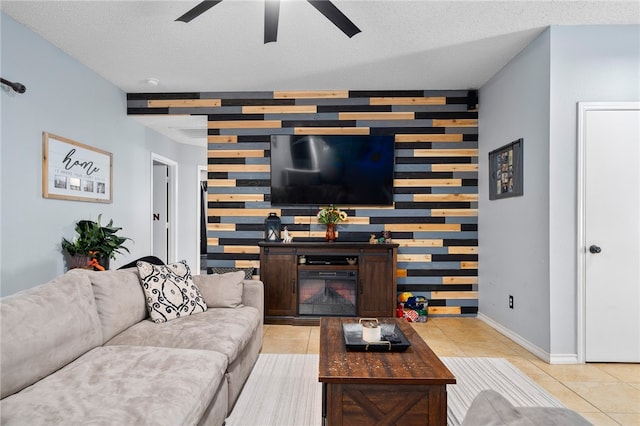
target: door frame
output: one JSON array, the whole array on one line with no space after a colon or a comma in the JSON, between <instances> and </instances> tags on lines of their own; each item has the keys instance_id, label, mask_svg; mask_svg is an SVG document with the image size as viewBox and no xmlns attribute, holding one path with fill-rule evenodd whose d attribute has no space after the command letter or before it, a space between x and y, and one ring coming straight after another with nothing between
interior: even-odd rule
<instances>
[{"instance_id":1,"label":"door frame","mask_svg":"<svg viewBox=\"0 0 640 426\"><path fill-rule=\"evenodd\" d=\"M586 140L586 114L591 111L619 111L640 109L640 102L632 101L604 101L600 102L578 102L577 107L577 246L577 261L576 265L577 287L576 291L577 295L577 363L586 363L586 264L587 260L586 235L586 208L585 204L586 200L586 154L585 144Z\"/></svg>"},{"instance_id":2,"label":"door frame","mask_svg":"<svg viewBox=\"0 0 640 426\"><path fill-rule=\"evenodd\" d=\"M198 235L200 235L201 212L200 187L201 178L202 174L207 172L208 170L207 166L199 165L197 166L198 186L198 192L196 197L197 205L196 211L197 211L196 223L198 224ZM200 255L200 239L199 236L196 240L196 263L196 270L199 275L201 268ZM206 203L205 205L205 212L206 210Z\"/></svg>"},{"instance_id":3,"label":"door frame","mask_svg":"<svg viewBox=\"0 0 640 426\"><path fill-rule=\"evenodd\" d=\"M168 254L167 263L171 263L176 261L178 244L177 237L178 209L177 211L178 185L178 163L164 156L151 152L150 171L150 215L150 246L153 250L153 199L154 195L153 188L154 184L153 173L153 169L154 163L159 163L167 165L169 182L167 194L168 200Z\"/></svg>"}]
</instances>

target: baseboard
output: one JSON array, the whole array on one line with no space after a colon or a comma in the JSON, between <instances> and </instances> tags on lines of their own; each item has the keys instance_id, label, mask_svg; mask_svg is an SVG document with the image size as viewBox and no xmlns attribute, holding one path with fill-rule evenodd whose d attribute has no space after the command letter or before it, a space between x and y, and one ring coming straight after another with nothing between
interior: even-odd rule
<instances>
[{"instance_id":1,"label":"baseboard","mask_svg":"<svg viewBox=\"0 0 640 426\"><path fill-rule=\"evenodd\" d=\"M552 354L539 347L491 318L479 312L476 317L491 327L538 357L549 364L578 364L578 359L577 354Z\"/></svg>"}]
</instances>

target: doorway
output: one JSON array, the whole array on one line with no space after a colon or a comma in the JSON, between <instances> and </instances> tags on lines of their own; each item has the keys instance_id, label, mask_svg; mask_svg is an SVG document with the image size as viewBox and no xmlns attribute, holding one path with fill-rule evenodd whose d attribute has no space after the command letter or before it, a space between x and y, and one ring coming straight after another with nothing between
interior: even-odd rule
<instances>
[{"instance_id":1,"label":"doorway","mask_svg":"<svg viewBox=\"0 0 640 426\"><path fill-rule=\"evenodd\" d=\"M198 187L199 196L198 197L197 220L199 233L198 242L198 262L197 269L201 275L207 275L207 248L208 244L207 239L207 209L208 177L207 166L198 166L197 170L199 178Z\"/></svg>"},{"instance_id":2,"label":"doorway","mask_svg":"<svg viewBox=\"0 0 640 426\"><path fill-rule=\"evenodd\" d=\"M578 105L578 303L578 362L640 362L640 236L640 102L585 102Z\"/></svg>"},{"instance_id":3,"label":"doorway","mask_svg":"<svg viewBox=\"0 0 640 426\"><path fill-rule=\"evenodd\" d=\"M156 154L152 152L151 195L151 241L152 255L157 257L166 263L175 262L177 250L176 232L177 216L177 170L178 164L174 161Z\"/></svg>"}]
</instances>

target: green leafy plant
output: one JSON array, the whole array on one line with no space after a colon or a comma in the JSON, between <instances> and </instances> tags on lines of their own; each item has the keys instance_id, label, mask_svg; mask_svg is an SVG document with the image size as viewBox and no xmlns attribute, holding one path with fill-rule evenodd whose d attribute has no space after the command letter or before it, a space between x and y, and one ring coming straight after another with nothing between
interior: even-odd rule
<instances>
[{"instance_id":1,"label":"green leafy plant","mask_svg":"<svg viewBox=\"0 0 640 426\"><path fill-rule=\"evenodd\" d=\"M72 241L62 238L62 249L71 256L86 256L97 259L115 259L115 255L124 251L129 252L129 249L123 245L129 238L116 235L122 228L113 226L113 220L110 220L107 225L101 225L101 215L99 215L97 222L89 220L81 220L76 223L75 231L79 234Z\"/></svg>"}]
</instances>

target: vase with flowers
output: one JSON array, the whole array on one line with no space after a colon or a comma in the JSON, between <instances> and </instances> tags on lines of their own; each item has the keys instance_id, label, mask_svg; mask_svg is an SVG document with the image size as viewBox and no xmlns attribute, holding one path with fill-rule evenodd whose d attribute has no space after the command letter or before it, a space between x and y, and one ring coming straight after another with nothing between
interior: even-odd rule
<instances>
[{"instance_id":1,"label":"vase with flowers","mask_svg":"<svg viewBox=\"0 0 640 426\"><path fill-rule=\"evenodd\" d=\"M81 220L76 223L75 230L78 235L71 241L63 238L61 244L63 251L67 256L67 262L69 269L76 268L82 268L98 270L104 270L109 268L109 259L115 259L116 254L122 251L129 252L129 249L123 245L129 238L120 236L115 234L123 228L113 226L113 222L111 219L105 226L101 222L101 215L99 215L97 222L89 220Z\"/></svg>"},{"instance_id":2,"label":"vase with flowers","mask_svg":"<svg viewBox=\"0 0 640 426\"><path fill-rule=\"evenodd\" d=\"M346 212L337 208L334 204L320 209L317 215L317 219L319 223L326 225L326 232L325 237L328 242L332 242L336 239L335 232L335 228L339 223L347 221L348 217Z\"/></svg>"}]
</instances>

